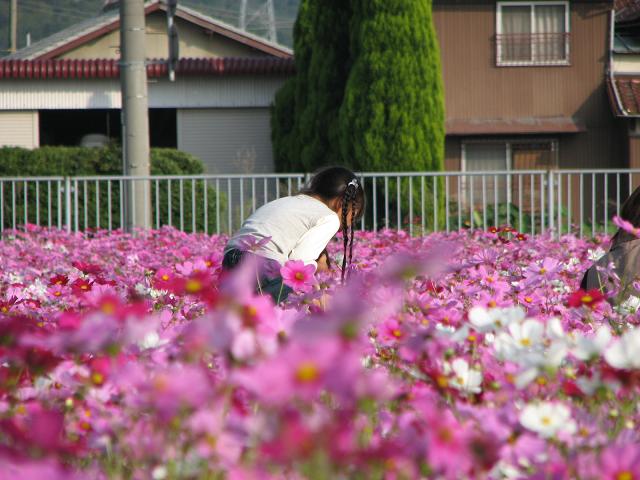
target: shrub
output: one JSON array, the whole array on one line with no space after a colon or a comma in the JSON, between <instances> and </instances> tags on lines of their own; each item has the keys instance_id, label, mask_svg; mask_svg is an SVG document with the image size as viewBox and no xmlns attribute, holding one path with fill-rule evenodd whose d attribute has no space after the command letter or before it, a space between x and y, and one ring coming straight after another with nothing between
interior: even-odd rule
<instances>
[{"instance_id":1,"label":"shrub","mask_svg":"<svg viewBox=\"0 0 640 480\"><path fill-rule=\"evenodd\" d=\"M120 147L113 145L103 148L67 147L43 147L32 150L5 147L0 149L0 177L69 177L122 175L122 160ZM153 227L171 224L190 231L202 231L214 232L224 228L218 223L215 215L209 214L205 225L205 205L208 213L215 212L218 198L221 204L225 203L225 198L208 185L202 180L191 180L179 181L156 180L150 182L151 219ZM11 228L23 223L34 223L61 227L66 224L64 180L53 180L37 182L13 181L4 180L0 188L0 223L3 228ZM122 183L117 180L71 180L71 229L104 228L120 228L122 224L120 203ZM197 175L205 172L202 162L190 154L173 149L151 149L151 175Z\"/></svg>"}]
</instances>

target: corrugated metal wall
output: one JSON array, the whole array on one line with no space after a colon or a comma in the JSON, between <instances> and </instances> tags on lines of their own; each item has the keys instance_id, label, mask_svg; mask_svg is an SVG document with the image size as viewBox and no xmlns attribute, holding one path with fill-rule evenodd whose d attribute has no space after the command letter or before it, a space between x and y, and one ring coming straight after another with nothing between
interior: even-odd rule
<instances>
[{"instance_id":1,"label":"corrugated metal wall","mask_svg":"<svg viewBox=\"0 0 640 480\"><path fill-rule=\"evenodd\" d=\"M180 78L174 83L164 80L150 80L149 85L149 108L246 107L267 107L271 105L276 92L285 81L284 77L247 76L239 77L226 76L224 77L212 77ZM120 108L120 86L117 80L91 80L3 80L0 92L0 110L82 109L103 109Z\"/></svg>"},{"instance_id":2,"label":"corrugated metal wall","mask_svg":"<svg viewBox=\"0 0 640 480\"><path fill-rule=\"evenodd\" d=\"M15 146L32 149L39 146L39 138L38 115L38 111L5 111L0 113L0 147L5 146Z\"/></svg>"},{"instance_id":3,"label":"corrugated metal wall","mask_svg":"<svg viewBox=\"0 0 640 480\"><path fill-rule=\"evenodd\" d=\"M274 171L271 142L270 113L268 108L222 108L218 109L184 109L178 110L177 122L178 134L178 148L199 157L204 163L207 173L254 173Z\"/></svg>"}]
</instances>

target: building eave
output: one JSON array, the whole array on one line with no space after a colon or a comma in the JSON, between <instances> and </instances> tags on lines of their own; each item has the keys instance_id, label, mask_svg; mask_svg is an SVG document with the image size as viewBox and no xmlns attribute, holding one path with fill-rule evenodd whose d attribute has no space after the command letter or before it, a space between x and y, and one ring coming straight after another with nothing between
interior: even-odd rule
<instances>
[{"instance_id":1,"label":"building eave","mask_svg":"<svg viewBox=\"0 0 640 480\"><path fill-rule=\"evenodd\" d=\"M54 59L52 60L0 60L0 81L12 79L31 80L64 79L68 80L79 79L109 79L120 78L119 60L109 59ZM261 75L270 76L274 75L289 76L295 72L295 66L292 58L260 57L221 57L217 58L183 58L177 63L176 76L218 76L241 75ZM147 78L160 78L168 75L167 61L163 59L153 59L147 61Z\"/></svg>"}]
</instances>

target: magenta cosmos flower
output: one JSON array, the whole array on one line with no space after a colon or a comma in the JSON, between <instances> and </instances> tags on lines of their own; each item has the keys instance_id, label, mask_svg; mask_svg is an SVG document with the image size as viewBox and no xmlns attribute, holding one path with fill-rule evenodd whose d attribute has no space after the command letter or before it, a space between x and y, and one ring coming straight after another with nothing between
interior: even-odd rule
<instances>
[{"instance_id":1,"label":"magenta cosmos flower","mask_svg":"<svg viewBox=\"0 0 640 480\"><path fill-rule=\"evenodd\" d=\"M314 276L315 268L313 265L305 265L304 262L297 260L294 261L290 260L280 269L280 273L283 279L284 284L292 288L296 291L307 292L311 290L315 280Z\"/></svg>"}]
</instances>

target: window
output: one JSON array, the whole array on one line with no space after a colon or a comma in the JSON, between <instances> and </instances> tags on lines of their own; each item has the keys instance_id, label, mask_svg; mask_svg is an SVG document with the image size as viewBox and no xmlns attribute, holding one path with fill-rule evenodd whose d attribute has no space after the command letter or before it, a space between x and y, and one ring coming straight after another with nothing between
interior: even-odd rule
<instances>
[{"instance_id":1,"label":"window","mask_svg":"<svg viewBox=\"0 0 640 480\"><path fill-rule=\"evenodd\" d=\"M462 193L465 203L472 201L474 205L478 206L484 203L491 205L496 201L500 203L514 203L521 206L524 212L530 211L540 204L541 179L539 175L527 173L518 175L518 171L548 170L557 168L557 140L541 140L539 141L480 141L466 142L462 144L462 170L468 172L512 171L512 175L480 175L463 177Z\"/></svg>"},{"instance_id":2,"label":"window","mask_svg":"<svg viewBox=\"0 0 640 480\"><path fill-rule=\"evenodd\" d=\"M557 65L569 65L569 6L567 1L542 2L499 2L497 8L497 30L496 41L498 66Z\"/></svg>"}]
</instances>

